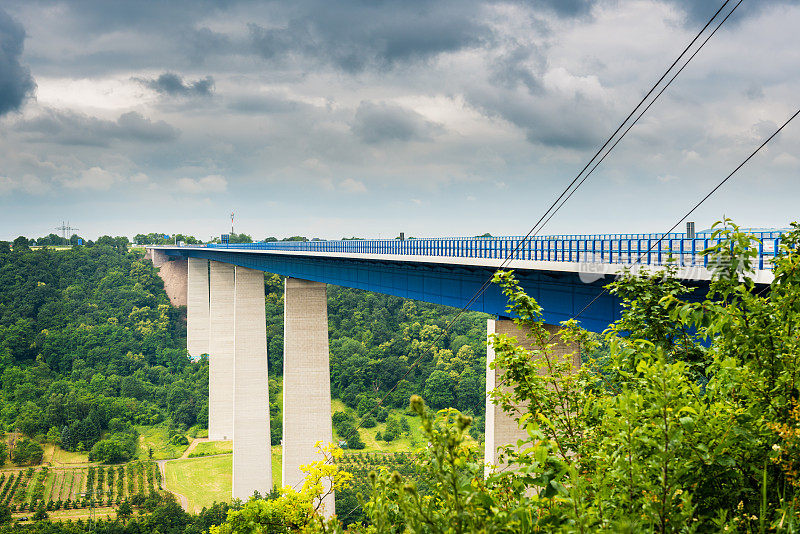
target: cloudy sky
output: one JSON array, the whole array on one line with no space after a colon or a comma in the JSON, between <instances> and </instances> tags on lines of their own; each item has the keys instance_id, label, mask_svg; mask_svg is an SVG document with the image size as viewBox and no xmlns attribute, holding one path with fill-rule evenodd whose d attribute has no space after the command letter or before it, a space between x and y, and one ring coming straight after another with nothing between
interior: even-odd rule
<instances>
[{"instance_id":1,"label":"cloudy sky","mask_svg":"<svg viewBox=\"0 0 800 534\"><path fill-rule=\"evenodd\" d=\"M44 235L66 219L87 236L157 231L190 233L204 238L224 232L235 210L237 228L258 238L299 234L314 237L424 235L524 234L723 1L687 0L392 1L338 0L249 1L229 0L71 0L67 1L5 0L0 5L0 239ZM605 163L547 227L543 233L637 232L664 231L800 105L800 2L747 0ZM800 122L791 126L693 217L702 228L726 214L745 226L781 226L800 218Z\"/></svg>"}]
</instances>

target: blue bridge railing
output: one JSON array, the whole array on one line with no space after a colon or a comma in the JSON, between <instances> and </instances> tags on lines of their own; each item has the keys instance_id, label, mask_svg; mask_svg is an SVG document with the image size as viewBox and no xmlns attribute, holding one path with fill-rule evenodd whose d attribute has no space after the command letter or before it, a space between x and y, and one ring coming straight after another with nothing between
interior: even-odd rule
<instances>
[{"instance_id":1,"label":"blue bridge railing","mask_svg":"<svg viewBox=\"0 0 800 534\"><path fill-rule=\"evenodd\" d=\"M710 233L697 233L694 238L688 238L685 233L662 234L561 235L536 237L525 240L523 236L489 237L460 237L393 239L290 241L198 245L205 248L240 250L259 250L320 253L420 256L462 258L504 259L510 256L516 260L588 263L633 264L640 260L641 264L661 266L671 262L680 266L708 267L708 258L700 252L719 243ZM783 231L754 232L754 245L758 250L758 270L770 269L772 261L779 249L780 237Z\"/></svg>"}]
</instances>

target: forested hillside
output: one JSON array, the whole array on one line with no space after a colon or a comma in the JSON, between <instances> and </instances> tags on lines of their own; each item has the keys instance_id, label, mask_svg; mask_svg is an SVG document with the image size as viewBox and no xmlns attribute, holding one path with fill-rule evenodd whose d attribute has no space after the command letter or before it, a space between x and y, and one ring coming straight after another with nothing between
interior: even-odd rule
<instances>
[{"instance_id":1,"label":"forested hillside","mask_svg":"<svg viewBox=\"0 0 800 534\"><path fill-rule=\"evenodd\" d=\"M207 362L191 362L184 351L185 324L182 311L170 307L161 281L150 263L111 247L98 245L61 251L0 247L0 420L6 430L18 429L28 436L47 435L48 440L59 442L68 450L91 450L93 446L101 459L118 460L130 458L135 448L133 424L156 424L167 419L179 426L207 423Z\"/></svg>"},{"instance_id":2,"label":"forested hillside","mask_svg":"<svg viewBox=\"0 0 800 534\"><path fill-rule=\"evenodd\" d=\"M92 450L96 459L114 461L131 458L135 449L133 425L165 424L175 429L207 425L208 360L191 361L185 353L185 310L171 307L157 272L139 253L121 252L118 247L95 245L61 250L0 247L0 420L6 432L17 429L28 436L61 444L67 450ZM455 407L481 416L483 409L485 315L476 313L465 314L448 334L441 337L434 351L429 348L456 310L384 295L329 286L329 304L332 394L363 415L386 395L385 407L405 407L411 394L422 393L434 408ZM269 347L270 377L279 378L283 371L283 284L280 276L265 276ZM273 398L273 443L279 443L281 430L279 399ZM420 363L405 376L420 355Z\"/></svg>"}]
</instances>

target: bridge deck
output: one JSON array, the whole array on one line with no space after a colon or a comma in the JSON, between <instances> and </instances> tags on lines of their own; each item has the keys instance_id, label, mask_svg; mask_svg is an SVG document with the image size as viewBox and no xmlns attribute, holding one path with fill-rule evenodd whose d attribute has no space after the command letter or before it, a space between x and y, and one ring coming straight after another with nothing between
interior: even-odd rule
<instances>
[{"instance_id":1,"label":"bridge deck","mask_svg":"<svg viewBox=\"0 0 800 534\"><path fill-rule=\"evenodd\" d=\"M205 258L291 277L356 288L457 307L468 305L470 309L500 316L507 315L506 300L496 286L492 286L478 299L470 303L470 299L510 253L513 258L506 267L514 270L523 288L543 306L546 321L554 325L580 312L583 326L594 331L601 331L619 317L619 301L603 291L603 286L615 275L642 257L642 265L635 266L634 270L657 268L672 259L678 266L678 275L703 292L711 276L713 267L699 252L717 243L709 237L687 238L681 234L638 236L565 236L545 237L524 241L522 237L409 239L405 240L364 240L252 243L170 247L152 246L170 256ZM779 246L779 232L761 235L756 283L769 283L774 278L769 266Z\"/></svg>"}]
</instances>

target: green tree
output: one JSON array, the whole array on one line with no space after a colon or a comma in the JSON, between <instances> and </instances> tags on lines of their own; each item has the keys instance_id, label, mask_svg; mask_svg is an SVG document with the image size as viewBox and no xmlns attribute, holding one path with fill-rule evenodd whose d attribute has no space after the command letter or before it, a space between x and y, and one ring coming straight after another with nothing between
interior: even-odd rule
<instances>
[{"instance_id":1,"label":"green tree","mask_svg":"<svg viewBox=\"0 0 800 534\"><path fill-rule=\"evenodd\" d=\"M753 270L755 256L753 239L727 220L711 237L719 242L705 252L714 271L708 296L699 300L683 300L685 293L667 269L660 277L622 277L611 288L624 299L623 318L602 337L591 335L569 322L556 334L545 327L539 303L523 293L511 273L497 273L495 280L509 299L509 312L527 332L535 348L528 351L506 335L491 338L496 357L492 367L503 370L506 384L492 395L527 431L528 440L502 451L505 465L484 480L481 465L463 438L470 419L446 409L435 418L414 401L430 446L421 464L430 470L422 477L435 483L423 492L414 480L388 472L372 476L373 496L364 507L378 532L519 532L544 531L573 532L794 532L800 522L800 485L797 476L800 365L800 226L793 224L773 262L775 281L768 287L756 287ZM580 346L585 358L582 368L574 369L571 355L556 355L555 345Z\"/></svg>"},{"instance_id":2,"label":"green tree","mask_svg":"<svg viewBox=\"0 0 800 534\"><path fill-rule=\"evenodd\" d=\"M348 434L347 441L348 448L356 450L363 450L366 446L362 439L359 430L353 429L352 433Z\"/></svg>"},{"instance_id":3,"label":"green tree","mask_svg":"<svg viewBox=\"0 0 800 534\"><path fill-rule=\"evenodd\" d=\"M117 517L124 521L131 517L133 513L133 510L129 502L126 500L121 503L117 508Z\"/></svg>"},{"instance_id":4,"label":"green tree","mask_svg":"<svg viewBox=\"0 0 800 534\"><path fill-rule=\"evenodd\" d=\"M25 438L18 441L14 447L11 456L13 462L18 465L30 464L33 465L40 463L43 456L43 447L34 441Z\"/></svg>"},{"instance_id":5,"label":"green tree","mask_svg":"<svg viewBox=\"0 0 800 534\"><path fill-rule=\"evenodd\" d=\"M57 427L53 426L48 431L46 437L47 441L56 445L61 445L61 435L60 431Z\"/></svg>"},{"instance_id":6,"label":"green tree","mask_svg":"<svg viewBox=\"0 0 800 534\"><path fill-rule=\"evenodd\" d=\"M33 521L42 521L48 519L49 515L46 510L43 503L36 510L32 517Z\"/></svg>"},{"instance_id":7,"label":"green tree","mask_svg":"<svg viewBox=\"0 0 800 534\"><path fill-rule=\"evenodd\" d=\"M424 395L433 408L439 409L451 407L455 404L454 386L453 382L446 372L439 370L435 370L430 375L425 383Z\"/></svg>"},{"instance_id":8,"label":"green tree","mask_svg":"<svg viewBox=\"0 0 800 534\"><path fill-rule=\"evenodd\" d=\"M19 236L13 240L12 246L14 251L21 252L30 251L29 243L27 238L23 236Z\"/></svg>"}]
</instances>

